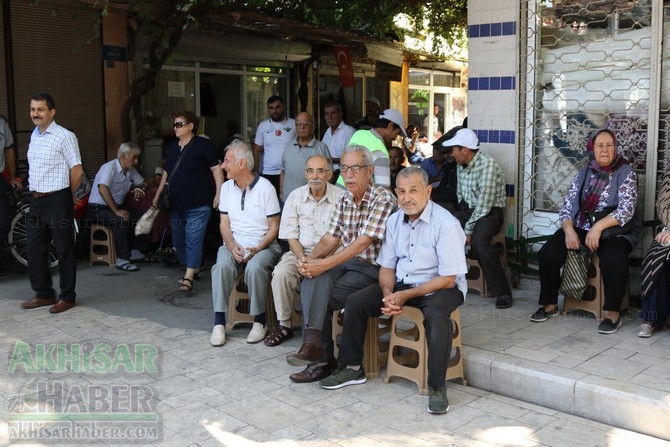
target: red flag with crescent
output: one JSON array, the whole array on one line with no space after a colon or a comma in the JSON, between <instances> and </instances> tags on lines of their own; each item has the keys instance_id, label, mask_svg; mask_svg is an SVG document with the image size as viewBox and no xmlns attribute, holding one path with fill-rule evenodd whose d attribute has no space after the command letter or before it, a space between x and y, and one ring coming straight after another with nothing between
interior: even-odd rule
<instances>
[{"instance_id":1,"label":"red flag with crescent","mask_svg":"<svg viewBox=\"0 0 670 447\"><path fill-rule=\"evenodd\" d=\"M336 58L340 77L340 83L343 88L350 88L355 86L355 82L352 59L351 51L348 46L333 46L333 51Z\"/></svg>"}]
</instances>

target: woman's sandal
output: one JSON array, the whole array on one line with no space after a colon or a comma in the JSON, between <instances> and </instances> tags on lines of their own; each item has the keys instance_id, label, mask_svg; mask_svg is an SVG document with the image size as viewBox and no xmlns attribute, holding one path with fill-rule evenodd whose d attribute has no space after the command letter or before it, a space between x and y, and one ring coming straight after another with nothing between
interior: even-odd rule
<instances>
[{"instance_id":1,"label":"woman's sandal","mask_svg":"<svg viewBox=\"0 0 670 447\"><path fill-rule=\"evenodd\" d=\"M264 345L273 347L279 345L288 339L293 338L294 334L292 328L288 328L281 325L277 325L274 329L272 333L267 336L264 340Z\"/></svg>"},{"instance_id":2,"label":"woman's sandal","mask_svg":"<svg viewBox=\"0 0 670 447\"><path fill-rule=\"evenodd\" d=\"M193 279L194 280L200 280L200 271L198 271L194 274ZM184 277L180 277L178 280L178 284L180 284L181 285L184 279L191 279Z\"/></svg>"},{"instance_id":3,"label":"woman's sandal","mask_svg":"<svg viewBox=\"0 0 670 447\"><path fill-rule=\"evenodd\" d=\"M179 291L185 293L192 292L193 290L193 281L189 278L183 277L180 284Z\"/></svg>"}]
</instances>

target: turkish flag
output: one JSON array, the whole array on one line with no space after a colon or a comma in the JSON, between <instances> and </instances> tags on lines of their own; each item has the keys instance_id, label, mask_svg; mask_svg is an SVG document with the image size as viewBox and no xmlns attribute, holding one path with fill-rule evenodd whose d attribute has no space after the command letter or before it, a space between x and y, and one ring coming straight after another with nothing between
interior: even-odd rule
<instances>
[{"instance_id":1,"label":"turkish flag","mask_svg":"<svg viewBox=\"0 0 670 447\"><path fill-rule=\"evenodd\" d=\"M350 49L348 46L333 46L333 51L335 55L337 62L340 78L340 83L343 88L350 88L355 86L355 81L352 61L352 57Z\"/></svg>"}]
</instances>

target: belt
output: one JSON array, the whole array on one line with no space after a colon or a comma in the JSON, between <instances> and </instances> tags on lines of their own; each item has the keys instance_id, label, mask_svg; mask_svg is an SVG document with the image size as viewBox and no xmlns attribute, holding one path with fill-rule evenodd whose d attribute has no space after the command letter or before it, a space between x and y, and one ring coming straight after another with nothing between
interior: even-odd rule
<instances>
[{"instance_id":1,"label":"belt","mask_svg":"<svg viewBox=\"0 0 670 447\"><path fill-rule=\"evenodd\" d=\"M32 192L33 197L37 199L42 198L53 194L57 191L51 192L47 192L45 193L33 191Z\"/></svg>"}]
</instances>

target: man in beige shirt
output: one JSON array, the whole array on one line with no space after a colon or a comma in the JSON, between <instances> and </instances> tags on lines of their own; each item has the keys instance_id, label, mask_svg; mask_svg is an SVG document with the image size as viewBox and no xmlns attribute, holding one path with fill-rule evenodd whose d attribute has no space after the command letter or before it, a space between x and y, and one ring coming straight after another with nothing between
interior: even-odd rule
<instances>
[{"instance_id":1,"label":"man in beige shirt","mask_svg":"<svg viewBox=\"0 0 670 447\"><path fill-rule=\"evenodd\" d=\"M293 297L302 277L298 271L297 263L311 252L328 228L336 202L344 190L329 183L333 174L332 165L328 159L322 155L313 155L307 159L304 172L308 184L293 191L288 197L283 209L278 238L287 240L291 250L285 253L273 271L271 284L278 323L273 332L265 338L264 343L268 346L277 346L294 335L292 329Z\"/></svg>"}]
</instances>

